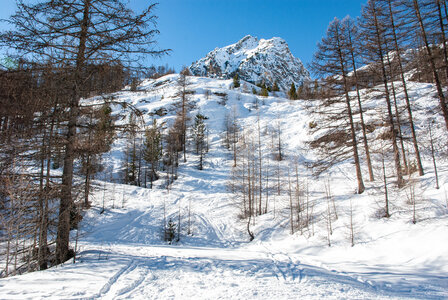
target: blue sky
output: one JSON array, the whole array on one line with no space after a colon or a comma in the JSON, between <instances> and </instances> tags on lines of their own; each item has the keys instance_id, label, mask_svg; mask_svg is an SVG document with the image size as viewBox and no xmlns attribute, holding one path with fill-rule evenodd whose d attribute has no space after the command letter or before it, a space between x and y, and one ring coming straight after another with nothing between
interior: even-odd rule
<instances>
[{"instance_id":1,"label":"blue sky","mask_svg":"<svg viewBox=\"0 0 448 300\"><path fill-rule=\"evenodd\" d=\"M262 38L281 37L286 40L294 56L298 57L305 63L310 62L318 41L322 38L329 23L335 17L342 18L348 15L354 17L359 16L361 7L367 0L160 0L155 13L158 17L158 28L161 33L158 38L158 44L160 48L169 48L173 50L170 56L159 59L153 59L147 63L156 65L165 64L175 67L177 72L184 65L188 65L204 56L210 51L217 47L225 46L236 42L247 34ZM15 11L15 0L0 0L2 5L0 12L0 18L6 18ZM141 10L150 0L128 0L131 7L136 10Z\"/></svg>"}]
</instances>

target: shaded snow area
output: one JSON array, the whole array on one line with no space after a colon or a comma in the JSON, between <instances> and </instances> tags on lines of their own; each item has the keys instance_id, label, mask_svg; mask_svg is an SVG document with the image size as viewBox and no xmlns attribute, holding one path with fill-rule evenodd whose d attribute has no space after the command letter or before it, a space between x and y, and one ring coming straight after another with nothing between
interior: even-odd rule
<instances>
[{"instance_id":1,"label":"shaded snow area","mask_svg":"<svg viewBox=\"0 0 448 300\"><path fill-rule=\"evenodd\" d=\"M417 224L412 223L413 210L407 197L409 189L397 190L390 175L391 218L378 218L378 212L383 205L382 181L366 182L366 191L361 195L355 194L356 182L353 164L349 161L340 163L327 173L316 179L305 166L317 156L308 148L310 116L314 104L301 101L290 102L281 94L265 98L230 88L233 81L191 77L189 88L196 92L189 97L196 105L190 116L200 112L208 118L210 150L205 157L204 170L197 170L199 157L189 150L186 163L180 162L178 177L169 190L164 189L164 171L152 190L133 186L110 183L110 173L97 176L92 208L86 212L79 231L78 256L75 264L71 261L51 269L0 280L0 299L301 299L448 299L448 214L447 201L448 164L443 155L445 148L436 144L441 188L436 191L431 157L426 147L422 150L426 175L415 180ZM239 124L247 130L262 128L262 153L268 153L272 143L268 133L271 128L281 127L285 160L277 167L285 172L297 165L300 183L307 186L314 213L313 225L290 234L289 197L271 192L267 213L256 217L250 226L256 238L250 242L246 228L247 219L241 218L241 200L234 196L228 187L233 163L232 154L222 143L225 116L234 112L237 116ZM167 115L157 117L160 123L173 124L174 116L171 107L176 98L176 74L154 80L144 81L137 92L125 91L115 94L115 99L128 102L144 112L145 123L151 124L153 117L148 114L163 107L167 109ZM438 108L431 84L412 84L411 92L418 132L424 141L427 137L425 122L430 110ZM324 182L330 182L338 217L332 224L331 248L328 244ZM105 163L117 181L125 143L124 139L117 139L111 152L105 155ZM163 221L171 218L178 224L181 214L181 240L170 245L163 240ZM374 95L366 102L367 118L373 118L377 108L384 105ZM446 137L442 121L433 128L438 143L445 145ZM350 202L353 210L354 247L349 240ZM375 168L376 178L381 178L381 170ZM282 181L282 187L287 189L288 181ZM74 248L76 234L74 230L72 238ZM392 170L393 166L390 161L387 168ZM191 235L187 232L190 223ZM101 213L104 202L105 211Z\"/></svg>"}]
</instances>

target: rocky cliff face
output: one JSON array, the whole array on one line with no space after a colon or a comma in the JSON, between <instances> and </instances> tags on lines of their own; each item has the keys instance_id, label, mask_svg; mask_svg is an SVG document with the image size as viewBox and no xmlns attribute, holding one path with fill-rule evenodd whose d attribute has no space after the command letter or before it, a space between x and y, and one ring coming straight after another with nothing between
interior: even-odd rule
<instances>
[{"instance_id":1,"label":"rocky cliff face","mask_svg":"<svg viewBox=\"0 0 448 300\"><path fill-rule=\"evenodd\" d=\"M222 48L217 48L209 53L203 58L194 63L189 67L193 75L227 79L232 77L237 73L242 80L255 84L263 82L270 87L276 82L281 90L288 91L293 81L298 87L302 82L310 79L309 73L300 60L292 55L286 42L282 39L277 37L267 40L254 37L248 35L236 43Z\"/></svg>"}]
</instances>

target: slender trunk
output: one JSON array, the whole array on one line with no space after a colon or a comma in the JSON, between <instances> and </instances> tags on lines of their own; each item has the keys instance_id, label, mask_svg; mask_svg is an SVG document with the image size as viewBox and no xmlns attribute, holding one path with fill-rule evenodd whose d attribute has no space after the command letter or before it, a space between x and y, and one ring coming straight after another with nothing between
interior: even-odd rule
<instances>
[{"instance_id":1,"label":"slender trunk","mask_svg":"<svg viewBox=\"0 0 448 300\"><path fill-rule=\"evenodd\" d=\"M436 183L436 189L439 189L439 184L437 168L435 155L435 151L434 146L432 132L432 126L430 123L429 128L430 138L431 152L433 163L435 175Z\"/></svg>"},{"instance_id":2,"label":"slender trunk","mask_svg":"<svg viewBox=\"0 0 448 300\"><path fill-rule=\"evenodd\" d=\"M247 222L247 229L249 236L249 240L252 241L254 240L254 235L252 231L250 229L251 216L250 214Z\"/></svg>"},{"instance_id":3,"label":"slender trunk","mask_svg":"<svg viewBox=\"0 0 448 300\"><path fill-rule=\"evenodd\" d=\"M362 129L363 137L363 141L366 155L366 159L368 167L370 181L374 181L374 174L372 165L371 160L369 147L368 143L366 125L365 126L364 116L361 99L360 92L358 76L357 67L355 59L353 45L352 41L352 37L349 28L348 35L350 47L350 52L355 81L355 85L357 94L357 99L358 103Z\"/></svg>"},{"instance_id":4,"label":"slender trunk","mask_svg":"<svg viewBox=\"0 0 448 300\"><path fill-rule=\"evenodd\" d=\"M387 58L387 61L390 73L391 81L391 89L394 102L395 116L396 116L398 133L398 137L400 141L401 150L402 154L405 173L405 174L409 174L408 166L404 144L401 121L400 117L400 113L398 107L396 94L395 85L393 81L394 75L392 71L392 66L389 54L386 54Z\"/></svg>"},{"instance_id":5,"label":"slender trunk","mask_svg":"<svg viewBox=\"0 0 448 300\"><path fill-rule=\"evenodd\" d=\"M268 211L269 192L269 173L270 167L269 160L267 161L266 172L266 194L265 209L264 213L267 213Z\"/></svg>"},{"instance_id":6,"label":"slender trunk","mask_svg":"<svg viewBox=\"0 0 448 300\"><path fill-rule=\"evenodd\" d=\"M352 198L350 198L350 230L350 237L351 245L353 248L355 244L354 241L354 230L353 215L353 211Z\"/></svg>"},{"instance_id":7,"label":"slender trunk","mask_svg":"<svg viewBox=\"0 0 448 300\"><path fill-rule=\"evenodd\" d=\"M233 139L232 143L233 147L233 153L234 167L238 166L237 165L237 155L236 153L237 149L236 145L237 141L237 135L236 130L237 130L235 125L234 124L233 133Z\"/></svg>"},{"instance_id":8,"label":"slender trunk","mask_svg":"<svg viewBox=\"0 0 448 300\"><path fill-rule=\"evenodd\" d=\"M249 218L249 220L252 215L253 206L252 189L251 173L250 160L249 152L248 151L247 168L247 173L248 191L247 189L248 201Z\"/></svg>"},{"instance_id":9,"label":"slender trunk","mask_svg":"<svg viewBox=\"0 0 448 300\"><path fill-rule=\"evenodd\" d=\"M279 120L278 122L278 159L279 161L283 160L282 153L281 136L281 125Z\"/></svg>"},{"instance_id":10,"label":"slender trunk","mask_svg":"<svg viewBox=\"0 0 448 300\"><path fill-rule=\"evenodd\" d=\"M380 28L377 17L376 12L376 8L374 8L373 11L376 32L375 33L377 39L377 43L380 61L381 65L382 79L384 85L386 102L387 106L388 116L388 120L390 128L390 132L392 140L393 150L395 163L395 167L397 175L397 185L401 188L404 184L403 180L402 173L399 150L397 144L397 138L396 134L395 129L391 104L390 94L387 77L386 69L384 61L384 53L382 47L383 43L379 29Z\"/></svg>"},{"instance_id":11,"label":"slender trunk","mask_svg":"<svg viewBox=\"0 0 448 300\"><path fill-rule=\"evenodd\" d=\"M357 145L357 141L355 128L353 119L353 115L350 102L348 82L346 76L346 70L344 65L344 61L342 52L342 48L340 44L340 36L338 31L337 36L338 49L337 49L340 67L341 73L342 73L343 83L344 88L345 100L347 108L348 117L350 125L350 130L352 142L352 147L355 165L357 179L358 185L358 193L361 194L363 193L365 189L362 177L362 171L361 173L360 163Z\"/></svg>"},{"instance_id":12,"label":"slender trunk","mask_svg":"<svg viewBox=\"0 0 448 300\"><path fill-rule=\"evenodd\" d=\"M186 88L184 84L183 89L182 108L182 136L181 134L182 141L182 145L184 164L187 160L186 159L186 109L187 101ZM186 76L185 79L186 81Z\"/></svg>"},{"instance_id":13,"label":"slender trunk","mask_svg":"<svg viewBox=\"0 0 448 300\"><path fill-rule=\"evenodd\" d=\"M257 215L258 205L257 207L256 190L256 160L255 156L252 156L252 179L251 177L252 183L252 197L253 205L252 203L253 211L253 217L254 215L253 222L254 227L255 225L255 216ZM252 151L255 151L254 146L252 143Z\"/></svg>"},{"instance_id":14,"label":"slender trunk","mask_svg":"<svg viewBox=\"0 0 448 300\"><path fill-rule=\"evenodd\" d=\"M42 214L40 226L39 242L38 259L39 269L44 270L48 268L47 260L48 248L48 243L47 239L48 231L48 226L49 210L48 203L50 187L51 158L51 151L53 139L54 123L55 123L54 116L51 121L47 147L45 157L46 155L46 171L44 192L42 196ZM56 111L57 102L54 108Z\"/></svg>"},{"instance_id":15,"label":"slender trunk","mask_svg":"<svg viewBox=\"0 0 448 300\"><path fill-rule=\"evenodd\" d=\"M294 234L294 225L293 218L294 220L293 211L293 207L292 194L291 179L290 170L288 166L288 181L289 185L288 186L290 205L290 218L291 234Z\"/></svg>"},{"instance_id":16,"label":"slender trunk","mask_svg":"<svg viewBox=\"0 0 448 300\"><path fill-rule=\"evenodd\" d=\"M300 190L300 186L298 168L298 164L296 161L295 165L296 185L297 206L297 220L298 226L301 232L302 235L303 233L303 229L302 222L303 224L302 214L302 210L303 210L301 202Z\"/></svg>"},{"instance_id":17,"label":"slender trunk","mask_svg":"<svg viewBox=\"0 0 448 300\"><path fill-rule=\"evenodd\" d=\"M45 204L46 192L49 192L44 190L44 179L45 159L47 159L47 149L45 149L49 146L44 143L48 140L46 133L48 132L44 124L44 133L42 139L41 151L41 155L40 159L41 161L40 170L39 195L39 199L38 203L39 205L38 224L38 228L36 228L36 231L39 230L39 236L38 259L39 269L41 270L46 269L46 260L44 257L45 248L41 246L47 243L43 239L43 234L44 236L43 230L45 226L44 223L45 215L44 217L45 211ZM35 249L35 246L32 247Z\"/></svg>"},{"instance_id":18,"label":"slender trunk","mask_svg":"<svg viewBox=\"0 0 448 300\"><path fill-rule=\"evenodd\" d=\"M241 176L242 184L242 188L241 186L243 197L243 202L244 216L247 217L248 215L248 209L246 197L247 193L246 192L246 181L245 177L246 171L245 161L245 157L244 152L241 157L242 157L242 178Z\"/></svg>"},{"instance_id":19,"label":"slender trunk","mask_svg":"<svg viewBox=\"0 0 448 300\"><path fill-rule=\"evenodd\" d=\"M89 197L90 185L91 167L90 165L91 155L89 150L86 154L87 155L86 162L85 186L84 195L85 199L84 200L84 207L88 208L89 206ZM91 131L89 128L88 141L88 146L90 149L91 145ZM92 125L92 119L93 117L91 113L90 118L90 125Z\"/></svg>"},{"instance_id":20,"label":"slender trunk","mask_svg":"<svg viewBox=\"0 0 448 300\"><path fill-rule=\"evenodd\" d=\"M424 176L424 170L423 168L417 139L410 102L410 98L408 92L407 85L404 74L403 65L400 52L400 48L398 44L398 40L396 31L395 26L394 14L392 10L392 5L391 0L388 0L389 12L390 17L391 21L394 43L400 74L401 79L406 102L406 109L407 109L411 132L415 155L420 176Z\"/></svg>"},{"instance_id":21,"label":"slender trunk","mask_svg":"<svg viewBox=\"0 0 448 300\"><path fill-rule=\"evenodd\" d=\"M280 196L281 192L281 187L280 172L281 168L280 170L280 161L277 161L277 195Z\"/></svg>"},{"instance_id":22,"label":"slender trunk","mask_svg":"<svg viewBox=\"0 0 448 300\"><path fill-rule=\"evenodd\" d=\"M389 201L388 197L387 180L385 162L384 153L382 153L382 164L383 176L384 186L385 204L385 217L388 218L390 217L389 210Z\"/></svg>"}]
</instances>

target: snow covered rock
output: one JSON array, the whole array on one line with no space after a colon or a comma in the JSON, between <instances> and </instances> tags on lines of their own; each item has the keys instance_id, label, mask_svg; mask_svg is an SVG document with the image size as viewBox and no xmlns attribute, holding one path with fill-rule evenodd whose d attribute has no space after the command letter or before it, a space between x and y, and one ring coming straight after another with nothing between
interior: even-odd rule
<instances>
[{"instance_id":1,"label":"snow covered rock","mask_svg":"<svg viewBox=\"0 0 448 300\"><path fill-rule=\"evenodd\" d=\"M209 53L203 58L194 63L189 67L193 75L228 79L232 77L237 73L242 80L255 84L263 82L270 87L276 82L281 90L285 91L289 89L292 82L297 86L303 82L310 79L309 73L299 59L293 56L287 44L283 39L276 37L267 40L254 37L248 35L236 43L222 48L217 48Z\"/></svg>"}]
</instances>

